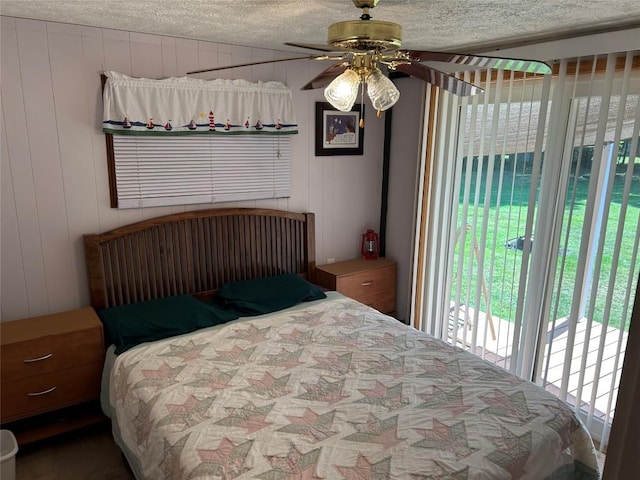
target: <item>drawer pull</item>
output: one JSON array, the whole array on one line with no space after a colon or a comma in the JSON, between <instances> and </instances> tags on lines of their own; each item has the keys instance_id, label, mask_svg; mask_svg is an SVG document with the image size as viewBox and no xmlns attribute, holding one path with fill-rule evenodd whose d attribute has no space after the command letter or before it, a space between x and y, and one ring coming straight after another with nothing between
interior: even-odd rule
<instances>
[{"instance_id":1,"label":"drawer pull","mask_svg":"<svg viewBox=\"0 0 640 480\"><path fill-rule=\"evenodd\" d=\"M26 394L30 397L40 396L53 392L58 387L54 386L46 390L38 392L30 392Z\"/></svg>"},{"instance_id":2,"label":"drawer pull","mask_svg":"<svg viewBox=\"0 0 640 480\"><path fill-rule=\"evenodd\" d=\"M373 284L375 282L371 281L366 281L361 283L361 286L369 286Z\"/></svg>"},{"instance_id":3,"label":"drawer pull","mask_svg":"<svg viewBox=\"0 0 640 480\"><path fill-rule=\"evenodd\" d=\"M43 356L35 358L22 360L25 363L32 363L42 361L52 357L53 355L54 354L50 353Z\"/></svg>"}]
</instances>

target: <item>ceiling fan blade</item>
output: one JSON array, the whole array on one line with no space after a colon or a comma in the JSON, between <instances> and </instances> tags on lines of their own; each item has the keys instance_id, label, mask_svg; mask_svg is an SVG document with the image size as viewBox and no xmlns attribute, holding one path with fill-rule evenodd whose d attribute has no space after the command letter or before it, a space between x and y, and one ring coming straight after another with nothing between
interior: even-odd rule
<instances>
[{"instance_id":1,"label":"ceiling fan blade","mask_svg":"<svg viewBox=\"0 0 640 480\"><path fill-rule=\"evenodd\" d=\"M435 86L437 86L451 93L461 96L467 96L482 93L483 89L474 85L459 79L451 75L421 64L416 62L405 64L400 64L396 65L395 70L417 77Z\"/></svg>"},{"instance_id":2,"label":"ceiling fan blade","mask_svg":"<svg viewBox=\"0 0 640 480\"><path fill-rule=\"evenodd\" d=\"M302 48L315 50L327 52L337 52L341 50L336 50L333 46L329 45L313 44L301 44L297 43L285 42L285 45Z\"/></svg>"},{"instance_id":3,"label":"ceiling fan blade","mask_svg":"<svg viewBox=\"0 0 640 480\"><path fill-rule=\"evenodd\" d=\"M333 65L323 71L300 89L307 90L325 87L336 77L345 71L348 65L348 62L342 62Z\"/></svg>"},{"instance_id":4,"label":"ceiling fan blade","mask_svg":"<svg viewBox=\"0 0 640 480\"><path fill-rule=\"evenodd\" d=\"M310 59L314 59L323 58L316 55L309 55L307 56L295 57L283 59L270 60L254 62L217 67L198 70L192 71L187 72L187 74L196 74L235 68L258 65L290 61L295 60Z\"/></svg>"},{"instance_id":5,"label":"ceiling fan blade","mask_svg":"<svg viewBox=\"0 0 640 480\"><path fill-rule=\"evenodd\" d=\"M532 60L504 58L472 55L429 51L407 50L402 51L412 60L417 61L434 61L451 63L470 66L480 68L499 68L535 74L548 74L552 72L551 68L547 63Z\"/></svg>"}]
</instances>

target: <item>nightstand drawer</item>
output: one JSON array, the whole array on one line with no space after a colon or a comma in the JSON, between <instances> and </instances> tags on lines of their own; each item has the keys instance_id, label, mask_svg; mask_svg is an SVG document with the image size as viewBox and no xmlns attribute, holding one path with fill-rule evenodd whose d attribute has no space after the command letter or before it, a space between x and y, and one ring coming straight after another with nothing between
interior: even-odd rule
<instances>
[{"instance_id":1,"label":"nightstand drawer","mask_svg":"<svg viewBox=\"0 0 640 480\"><path fill-rule=\"evenodd\" d=\"M80 365L103 361L102 331L99 327L87 330L42 337L26 341L3 345L0 355L0 374L3 383L65 369Z\"/></svg>"},{"instance_id":2,"label":"nightstand drawer","mask_svg":"<svg viewBox=\"0 0 640 480\"><path fill-rule=\"evenodd\" d=\"M336 289L343 294L379 310L388 312L394 310L395 286L395 267L379 269L363 272L347 276L341 277L336 280Z\"/></svg>"},{"instance_id":3,"label":"nightstand drawer","mask_svg":"<svg viewBox=\"0 0 640 480\"><path fill-rule=\"evenodd\" d=\"M2 394L0 408L2 423L8 422L71 405L95 399L99 396L102 362L97 362L77 367L27 378L10 382L2 381Z\"/></svg>"}]
</instances>

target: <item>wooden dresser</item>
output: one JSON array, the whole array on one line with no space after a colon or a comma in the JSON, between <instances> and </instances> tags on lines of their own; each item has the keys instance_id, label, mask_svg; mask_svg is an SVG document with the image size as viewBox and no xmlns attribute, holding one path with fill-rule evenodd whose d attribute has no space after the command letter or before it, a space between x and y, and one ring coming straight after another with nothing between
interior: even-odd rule
<instances>
[{"instance_id":1,"label":"wooden dresser","mask_svg":"<svg viewBox=\"0 0 640 480\"><path fill-rule=\"evenodd\" d=\"M98 403L105 350L102 325L93 308L88 307L72 311L8 322L0 324L0 421L3 427L11 429L20 443L26 443L103 420ZM65 407L78 406L72 410Z\"/></svg>"},{"instance_id":2,"label":"wooden dresser","mask_svg":"<svg viewBox=\"0 0 640 480\"><path fill-rule=\"evenodd\" d=\"M330 290L335 290L362 303L366 304L388 315L394 315L396 308L396 262L383 258L373 260L355 259L317 266L315 273L315 282L320 285Z\"/></svg>"}]
</instances>

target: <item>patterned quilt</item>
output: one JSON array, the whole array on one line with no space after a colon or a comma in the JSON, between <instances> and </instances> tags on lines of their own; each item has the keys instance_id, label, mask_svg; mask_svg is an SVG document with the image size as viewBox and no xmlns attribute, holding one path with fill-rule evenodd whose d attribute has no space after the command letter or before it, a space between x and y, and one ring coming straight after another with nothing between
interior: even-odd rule
<instances>
[{"instance_id":1,"label":"patterned quilt","mask_svg":"<svg viewBox=\"0 0 640 480\"><path fill-rule=\"evenodd\" d=\"M412 479L599 479L592 441L570 408L548 392L474 356L406 326L362 304L333 293L327 298L280 312L139 346L117 357L110 374L108 403L117 440L139 479Z\"/></svg>"}]
</instances>

